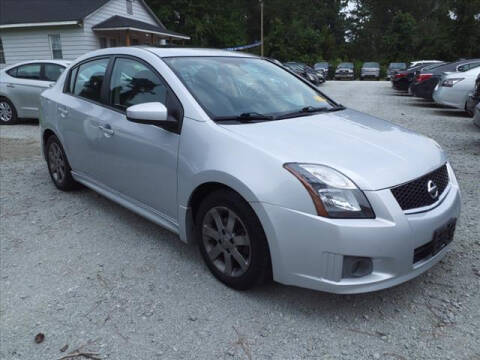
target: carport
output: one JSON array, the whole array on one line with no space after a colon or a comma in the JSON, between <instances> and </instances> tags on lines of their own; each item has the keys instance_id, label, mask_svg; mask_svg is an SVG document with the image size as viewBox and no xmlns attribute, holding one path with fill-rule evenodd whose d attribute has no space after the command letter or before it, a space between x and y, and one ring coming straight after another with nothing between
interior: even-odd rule
<instances>
[{"instance_id":1,"label":"carport","mask_svg":"<svg viewBox=\"0 0 480 360\"><path fill-rule=\"evenodd\" d=\"M138 45L147 45L156 46L165 44L168 41L179 41L183 42L190 39L190 37L167 29L163 27L124 17L116 15L111 17L104 21L92 27L92 29L100 39L101 47L127 46Z\"/></svg>"}]
</instances>

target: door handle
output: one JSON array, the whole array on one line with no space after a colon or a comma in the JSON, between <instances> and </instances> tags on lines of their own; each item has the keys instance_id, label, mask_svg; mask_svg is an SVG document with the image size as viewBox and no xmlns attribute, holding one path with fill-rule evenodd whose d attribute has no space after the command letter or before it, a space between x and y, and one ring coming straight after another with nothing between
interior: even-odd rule
<instances>
[{"instance_id":1,"label":"door handle","mask_svg":"<svg viewBox=\"0 0 480 360\"><path fill-rule=\"evenodd\" d=\"M62 107L58 107L58 111L59 111L61 117L65 118L68 114L68 110L67 109Z\"/></svg>"},{"instance_id":2,"label":"door handle","mask_svg":"<svg viewBox=\"0 0 480 360\"><path fill-rule=\"evenodd\" d=\"M6 85L6 87L13 88L15 87L13 84L9 83Z\"/></svg>"},{"instance_id":3,"label":"door handle","mask_svg":"<svg viewBox=\"0 0 480 360\"><path fill-rule=\"evenodd\" d=\"M109 137L113 135L114 135L114 130L109 126L111 125L107 125L105 126L99 125L98 128L103 131L105 135Z\"/></svg>"}]
</instances>

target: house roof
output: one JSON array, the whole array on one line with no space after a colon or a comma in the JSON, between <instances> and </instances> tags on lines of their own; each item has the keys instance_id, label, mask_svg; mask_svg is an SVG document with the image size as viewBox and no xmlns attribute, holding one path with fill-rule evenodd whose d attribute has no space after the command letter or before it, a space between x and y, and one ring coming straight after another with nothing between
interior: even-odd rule
<instances>
[{"instance_id":1,"label":"house roof","mask_svg":"<svg viewBox=\"0 0 480 360\"><path fill-rule=\"evenodd\" d=\"M92 29L96 31L115 30L133 30L162 35L169 37L183 39L191 39L187 36L167 29L162 25L164 24L154 25L150 24L140 21L116 15L115 15L98 24L93 26Z\"/></svg>"},{"instance_id":2,"label":"house roof","mask_svg":"<svg viewBox=\"0 0 480 360\"><path fill-rule=\"evenodd\" d=\"M88 15L109 1L110 0L0 0L0 25L26 24L43 23L53 23L76 22L80 21Z\"/></svg>"}]
</instances>

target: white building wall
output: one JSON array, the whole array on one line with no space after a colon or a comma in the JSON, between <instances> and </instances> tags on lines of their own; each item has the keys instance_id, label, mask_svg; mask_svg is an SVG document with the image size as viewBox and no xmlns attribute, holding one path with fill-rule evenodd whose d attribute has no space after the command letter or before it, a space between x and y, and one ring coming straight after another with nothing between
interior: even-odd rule
<instances>
[{"instance_id":1,"label":"white building wall","mask_svg":"<svg viewBox=\"0 0 480 360\"><path fill-rule=\"evenodd\" d=\"M115 15L127 17L137 20L156 25L157 23L155 19L143 5L141 0L133 0L133 15L129 15L127 12L126 0L111 0L88 16L84 20L84 24L76 26L50 27L14 28L0 29L0 36L2 39L6 64L0 64L0 68L23 61L52 59L52 53L49 42L48 34L60 34L62 48L63 58L67 60L72 60L88 52L100 48L98 35L92 29L93 26Z\"/></svg>"}]
</instances>

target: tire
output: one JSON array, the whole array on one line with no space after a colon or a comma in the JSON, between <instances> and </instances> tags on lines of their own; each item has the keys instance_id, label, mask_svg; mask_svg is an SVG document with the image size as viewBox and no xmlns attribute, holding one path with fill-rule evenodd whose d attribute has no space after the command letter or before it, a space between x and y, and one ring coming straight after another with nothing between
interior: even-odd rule
<instances>
[{"instance_id":1,"label":"tire","mask_svg":"<svg viewBox=\"0 0 480 360\"><path fill-rule=\"evenodd\" d=\"M4 97L0 97L0 124L5 125L10 125L18 123L18 119L17 114L15 107L12 103L11 101Z\"/></svg>"},{"instance_id":2,"label":"tire","mask_svg":"<svg viewBox=\"0 0 480 360\"><path fill-rule=\"evenodd\" d=\"M208 268L215 277L226 285L237 290L247 290L271 277L271 265L268 244L261 224L253 210L241 196L231 190L221 189L210 194L202 201L196 214L195 231L200 252Z\"/></svg>"},{"instance_id":3,"label":"tire","mask_svg":"<svg viewBox=\"0 0 480 360\"><path fill-rule=\"evenodd\" d=\"M47 139L46 150L46 158L49 172L54 185L59 189L63 191L70 191L78 188L79 184L73 178L71 174L71 168L63 148L60 142L56 136L52 135Z\"/></svg>"}]
</instances>

